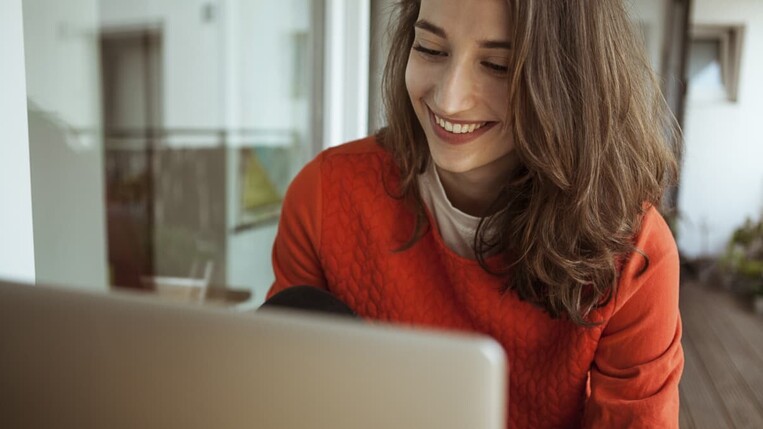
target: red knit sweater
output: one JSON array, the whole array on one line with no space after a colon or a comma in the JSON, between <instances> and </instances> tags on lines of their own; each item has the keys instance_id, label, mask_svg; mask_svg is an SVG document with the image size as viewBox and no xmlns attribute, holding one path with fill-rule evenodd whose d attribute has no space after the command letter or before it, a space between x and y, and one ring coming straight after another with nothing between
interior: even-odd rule
<instances>
[{"instance_id":1,"label":"red knit sweater","mask_svg":"<svg viewBox=\"0 0 763 429\"><path fill-rule=\"evenodd\" d=\"M509 428L678 428L678 384L683 366L680 317L678 310L678 255L673 237L660 215L653 208L645 215L636 245L650 257L647 272L636 276L645 260L635 253L624 266L615 298L593 315L604 324L595 328L581 328L568 321L550 319L544 311L519 299L514 293L500 294L501 279L485 272L476 261L461 257L447 247L434 226L409 251L393 252L410 237L414 220L409 210L386 193L381 176L397 178L391 158L371 137L324 151L297 176L287 193L272 256L276 280L268 296L290 286L308 284L328 289L353 308L361 316L368 319L484 333L502 343L511 367L509 378Z\"/></svg>"}]
</instances>

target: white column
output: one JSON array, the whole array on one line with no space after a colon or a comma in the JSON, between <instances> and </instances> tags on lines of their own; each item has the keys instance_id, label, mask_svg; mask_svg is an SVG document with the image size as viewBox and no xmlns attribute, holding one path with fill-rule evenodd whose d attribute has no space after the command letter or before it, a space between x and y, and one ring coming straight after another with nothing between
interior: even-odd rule
<instances>
[{"instance_id":1,"label":"white column","mask_svg":"<svg viewBox=\"0 0 763 429\"><path fill-rule=\"evenodd\" d=\"M31 177L31 194L33 210L35 281L40 284L64 285L104 291L108 286L108 275L106 245L104 161L101 127L101 110L98 29L98 0L13 0L23 5L24 56L20 63L25 64L26 95L28 102L28 143Z\"/></svg>"},{"instance_id":2,"label":"white column","mask_svg":"<svg viewBox=\"0 0 763 429\"><path fill-rule=\"evenodd\" d=\"M31 189L30 162L28 139L22 8L22 0L2 0L0 4L0 92L0 127L2 131L0 137L0 279L35 282L34 246Z\"/></svg>"},{"instance_id":3,"label":"white column","mask_svg":"<svg viewBox=\"0 0 763 429\"><path fill-rule=\"evenodd\" d=\"M326 5L326 56L324 82L325 87L324 116L325 120L324 131L324 147L334 146L347 141L363 137L368 134L369 68L370 26L370 0L327 0Z\"/></svg>"}]
</instances>

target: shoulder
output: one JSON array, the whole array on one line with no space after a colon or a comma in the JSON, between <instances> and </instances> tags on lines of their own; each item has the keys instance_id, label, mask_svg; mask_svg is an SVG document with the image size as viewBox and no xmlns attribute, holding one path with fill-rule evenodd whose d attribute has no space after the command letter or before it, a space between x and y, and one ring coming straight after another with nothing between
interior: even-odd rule
<instances>
[{"instance_id":1,"label":"shoulder","mask_svg":"<svg viewBox=\"0 0 763 429\"><path fill-rule=\"evenodd\" d=\"M642 219L640 229L636 239L636 247L643 250L648 256L651 252L656 255L669 254L677 254L677 247L671 230L661 213L655 207L650 206L647 210Z\"/></svg>"},{"instance_id":2,"label":"shoulder","mask_svg":"<svg viewBox=\"0 0 763 429\"><path fill-rule=\"evenodd\" d=\"M293 204L294 201L310 201L312 207L319 207L321 199L347 188L356 188L359 182L367 182L375 187L382 182L377 180L379 173L393 167L392 158L387 150L381 147L373 135L365 138L349 142L323 150L311 161L304 166L292 181L286 194L285 205Z\"/></svg>"},{"instance_id":3,"label":"shoulder","mask_svg":"<svg viewBox=\"0 0 763 429\"><path fill-rule=\"evenodd\" d=\"M321 190L327 198L332 198L331 194L347 195L348 192L366 194L377 194L385 182L396 177L396 169L391 154L379 145L375 137L371 136L363 139L353 141L324 150L309 164L304 169L295 180L297 186L303 184L317 189L317 182L321 182Z\"/></svg>"},{"instance_id":4,"label":"shoulder","mask_svg":"<svg viewBox=\"0 0 763 429\"><path fill-rule=\"evenodd\" d=\"M632 252L622 269L616 301L616 307L622 307L635 295L639 293L649 293L656 297L677 296L679 279L679 258L677 246L672 233L666 221L656 208L650 206L642 217L639 231L635 238L636 251Z\"/></svg>"},{"instance_id":5,"label":"shoulder","mask_svg":"<svg viewBox=\"0 0 763 429\"><path fill-rule=\"evenodd\" d=\"M311 161L304 166L291 183L290 188L290 193L298 193L311 192L319 188L324 175L328 172L332 172L355 169L359 166L368 165L362 160L367 159L373 159L383 162L388 158L388 153L378 145L375 136L370 136L365 138L349 142L323 150Z\"/></svg>"},{"instance_id":6,"label":"shoulder","mask_svg":"<svg viewBox=\"0 0 763 429\"><path fill-rule=\"evenodd\" d=\"M323 151L320 156L329 157L348 155L367 155L372 154L379 155L387 152L382 147L378 145L377 140L375 136L369 136L364 138L344 143L340 145L329 148Z\"/></svg>"},{"instance_id":7,"label":"shoulder","mask_svg":"<svg viewBox=\"0 0 763 429\"><path fill-rule=\"evenodd\" d=\"M390 159L389 153L379 145L375 136L371 136L361 139L352 141L333 147L327 149L320 153L316 159L317 162L323 165L331 165L332 168L356 168L363 165L368 166L367 163L382 164L388 162Z\"/></svg>"},{"instance_id":8,"label":"shoulder","mask_svg":"<svg viewBox=\"0 0 763 429\"><path fill-rule=\"evenodd\" d=\"M639 427L678 427L679 381L684 362L681 340L682 327L678 302L679 296L678 252L668 225L657 210L650 207L643 216L635 244L639 250L633 253L627 263L620 279L619 289L614 300L614 311L604 325L590 370L590 390L585 413L586 427L610 426L621 427L628 422Z\"/></svg>"}]
</instances>

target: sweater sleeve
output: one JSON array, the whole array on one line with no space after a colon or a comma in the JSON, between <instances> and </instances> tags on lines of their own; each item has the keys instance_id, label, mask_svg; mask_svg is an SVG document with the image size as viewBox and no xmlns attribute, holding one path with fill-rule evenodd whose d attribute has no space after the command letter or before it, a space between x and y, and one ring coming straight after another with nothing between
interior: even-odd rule
<instances>
[{"instance_id":1,"label":"sweater sleeve","mask_svg":"<svg viewBox=\"0 0 763 429\"><path fill-rule=\"evenodd\" d=\"M625 265L616 299L614 311L602 333L590 373L590 395L586 403L583 428L678 428L679 399L678 386L683 369L684 359L681 343L682 328L678 305L679 289L679 264L677 248L671 233L661 216L653 207L646 215L636 244L648 257L647 269L638 275L646 260L637 254Z\"/></svg>"},{"instance_id":2,"label":"sweater sleeve","mask_svg":"<svg viewBox=\"0 0 763 429\"><path fill-rule=\"evenodd\" d=\"M321 163L323 155L319 156L304 167L291 183L285 196L277 232L272 252L272 258L275 280L268 293L267 298L289 287L304 285L326 288L326 283L319 257L320 247L322 214L321 197Z\"/></svg>"}]
</instances>

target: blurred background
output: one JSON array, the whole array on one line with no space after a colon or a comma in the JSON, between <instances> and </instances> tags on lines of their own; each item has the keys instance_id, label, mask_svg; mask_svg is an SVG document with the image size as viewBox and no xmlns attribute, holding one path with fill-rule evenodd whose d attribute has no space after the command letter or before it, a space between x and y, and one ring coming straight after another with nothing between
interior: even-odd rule
<instances>
[{"instance_id":1,"label":"blurred background","mask_svg":"<svg viewBox=\"0 0 763 429\"><path fill-rule=\"evenodd\" d=\"M269 258L285 188L299 169L323 148L368 135L383 125L379 81L387 49L385 32L391 0L5 0L0 5L0 120L6 137L0 143L0 278L95 290L138 289L158 297L248 310L260 306L273 279ZM627 1L667 100L684 131L680 185L669 193L669 219L683 257L682 306L687 364L682 389L681 427L763 427L763 125L763 2L756 0L631 0Z\"/></svg>"}]
</instances>

